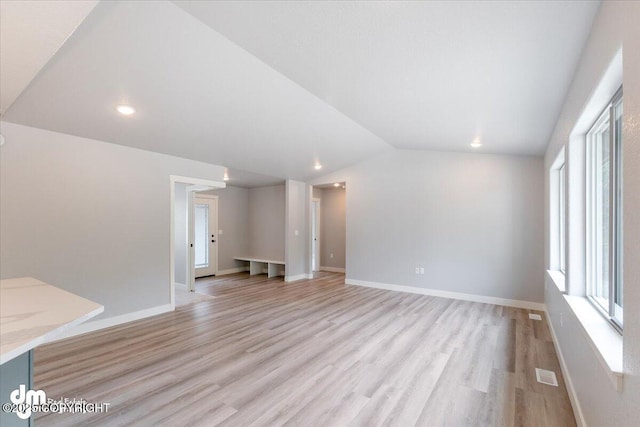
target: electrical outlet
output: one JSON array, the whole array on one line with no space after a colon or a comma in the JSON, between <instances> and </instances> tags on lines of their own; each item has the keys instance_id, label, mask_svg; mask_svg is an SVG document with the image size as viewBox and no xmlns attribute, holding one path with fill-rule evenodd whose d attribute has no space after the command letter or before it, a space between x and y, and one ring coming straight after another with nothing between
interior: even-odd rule
<instances>
[{"instance_id":1,"label":"electrical outlet","mask_svg":"<svg viewBox=\"0 0 640 427\"><path fill-rule=\"evenodd\" d=\"M299 234L299 230L295 230L294 233L295 236L298 236Z\"/></svg>"},{"instance_id":2,"label":"electrical outlet","mask_svg":"<svg viewBox=\"0 0 640 427\"><path fill-rule=\"evenodd\" d=\"M425 270L422 266L420 269L420 274L423 275L425 274Z\"/></svg>"},{"instance_id":3,"label":"electrical outlet","mask_svg":"<svg viewBox=\"0 0 640 427\"><path fill-rule=\"evenodd\" d=\"M334 258L334 254L332 253L330 253L330 258Z\"/></svg>"}]
</instances>

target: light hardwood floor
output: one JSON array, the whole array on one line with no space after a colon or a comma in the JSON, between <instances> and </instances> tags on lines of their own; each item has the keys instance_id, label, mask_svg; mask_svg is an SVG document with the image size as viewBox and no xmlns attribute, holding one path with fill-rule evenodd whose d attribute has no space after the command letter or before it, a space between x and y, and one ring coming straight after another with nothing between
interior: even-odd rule
<instances>
[{"instance_id":1,"label":"light hardwood floor","mask_svg":"<svg viewBox=\"0 0 640 427\"><path fill-rule=\"evenodd\" d=\"M35 386L51 397L81 398L91 401L112 403L108 414L52 415L36 418L36 425L245 426L299 425L344 426L575 426L573 414L546 322L528 320L528 310L344 285L344 274L320 272L315 279L286 284L279 278L239 274L200 281L196 289L215 298L181 306L174 312L41 347L35 351ZM536 383L535 367L556 371L560 383L558 388Z\"/></svg>"}]
</instances>

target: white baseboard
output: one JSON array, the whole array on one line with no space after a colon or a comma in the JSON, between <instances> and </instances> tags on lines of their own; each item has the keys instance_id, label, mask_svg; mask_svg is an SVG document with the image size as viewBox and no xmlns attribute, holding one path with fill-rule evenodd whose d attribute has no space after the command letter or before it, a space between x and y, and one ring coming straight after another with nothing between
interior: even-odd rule
<instances>
[{"instance_id":1,"label":"white baseboard","mask_svg":"<svg viewBox=\"0 0 640 427\"><path fill-rule=\"evenodd\" d=\"M545 305L541 303L492 297L480 295L462 293L409 286L389 284L351 279L345 279L345 284L388 290L418 294L446 298L470 301L511 307L544 311Z\"/></svg>"},{"instance_id":2,"label":"white baseboard","mask_svg":"<svg viewBox=\"0 0 640 427\"><path fill-rule=\"evenodd\" d=\"M216 276L220 276L232 274L249 271L249 267L237 267L239 268L235 268L223 270L219 270L216 275Z\"/></svg>"},{"instance_id":3,"label":"white baseboard","mask_svg":"<svg viewBox=\"0 0 640 427\"><path fill-rule=\"evenodd\" d=\"M173 283L174 287L174 288L179 289L186 291L188 290L187 285L181 283L175 282Z\"/></svg>"},{"instance_id":4,"label":"white baseboard","mask_svg":"<svg viewBox=\"0 0 640 427\"><path fill-rule=\"evenodd\" d=\"M306 279L313 279L313 274L298 274L300 275L290 276L285 276L284 281L287 282L291 282Z\"/></svg>"},{"instance_id":5,"label":"white baseboard","mask_svg":"<svg viewBox=\"0 0 640 427\"><path fill-rule=\"evenodd\" d=\"M123 324L161 314L175 310L170 304L166 304L134 312L88 322L79 325L47 342L53 342L80 335Z\"/></svg>"},{"instance_id":6,"label":"white baseboard","mask_svg":"<svg viewBox=\"0 0 640 427\"><path fill-rule=\"evenodd\" d=\"M557 354L564 379L567 386L567 390L574 413L574 414L578 427L586 427L586 422L572 381L569 373L568 368L560 347L549 313L545 309L545 315L551 334L554 346Z\"/></svg>"},{"instance_id":7,"label":"white baseboard","mask_svg":"<svg viewBox=\"0 0 640 427\"><path fill-rule=\"evenodd\" d=\"M320 266L320 271L334 272L341 273L345 273L345 268L341 268L324 266Z\"/></svg>"}]
</instances>

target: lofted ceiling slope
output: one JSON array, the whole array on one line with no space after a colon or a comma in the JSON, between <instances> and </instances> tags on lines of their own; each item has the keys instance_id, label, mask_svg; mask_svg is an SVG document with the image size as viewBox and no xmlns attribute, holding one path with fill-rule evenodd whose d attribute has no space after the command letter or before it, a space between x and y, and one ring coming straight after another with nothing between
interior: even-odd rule
<instances>
[{"instance_id":1,"label":"lofted ceiling slope","mask_svg":"<svg viewBox=\"0 0 640 427\"><path fill-rule=\"evenodd\" d=\"M99 0L69 1L39 1L17 0L1 0L0 6L0 115L7 110L34 77L50 59L97 4Z\"/></svg>"},{"instance_id":2,"label":"lofted ceiling slope","mask_svg":"<svg viewBox=\"0 0 640 427\"><path fill-rule=\"evenodd\" d=\"M276 177L306 180L321 173L313 169L316 161L324 164L324 171L338 169L391 148L386 142L179 8L167 1L124 2L103 2L93 11L5 114L4 119L12 122L183 157ZM114 110L118 104L130 104L137 112L125 118Z\"/></svg>"},{"instance_id":3,"label":"lofted ceiling slope","mask_svg":"<svg viewBox=\"0 0 640 427\"><path fill-rule=\"evenodd\" d=\"M483 142L482 152L529 155L542 155L600 3L595 1L461 2L296 2L194 1L101 1L5 113L3 120L207 162L279 178L306 180L347 166L393 148L469 151L469 143L478 136ZM114 111L117 104L130 104L138 111L126 118ZM312 168L317 161L325 165L321 172ZM16 58L1 58L10 65Z\"/></svg>"},{"instance_id":4,"label":"lofted ceiling slope","mask_svg":"<svg viewBox=\"0 0 640 427\"><path fill-rule=\"evenodd\" d=\"M542 155L547 144L599 5L597 1L391 1L386 2L248 1L220 1L210 2L179 0L176 4L393 145L400 148L450 150L467 150L474 137L481 137L486 152Z\"/></svg>"}]
</instances>

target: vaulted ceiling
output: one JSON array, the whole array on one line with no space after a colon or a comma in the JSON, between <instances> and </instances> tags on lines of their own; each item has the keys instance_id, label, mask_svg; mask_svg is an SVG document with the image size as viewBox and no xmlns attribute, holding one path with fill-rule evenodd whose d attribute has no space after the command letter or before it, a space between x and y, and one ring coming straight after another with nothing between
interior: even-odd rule
<instances>
[{"instance_id":1,"label":"vaulted ceiling","mask_svg":"<svg viewBox=\"0 0 640 427\"><path fill-rule=\"evenodd\" d=\"M193 159L272 176L304 180L353 164L395 147L401 148L467 151L474 137L483 141L482 152L534 155L543 154L599 4L593 1L517 2L360 2L127 1L101 2L93 9L2 116L4 120ZM125 103L137 108L135 114L126 118L115 111L116 105ZM14 65L16 54L4 55L2 69ZM320 173L312 168L317 161L325 166ZM4 77L1 81L3 93L9 86ZM0 16L4 32L7 17Z\"/></svg>"}]
</instances>

